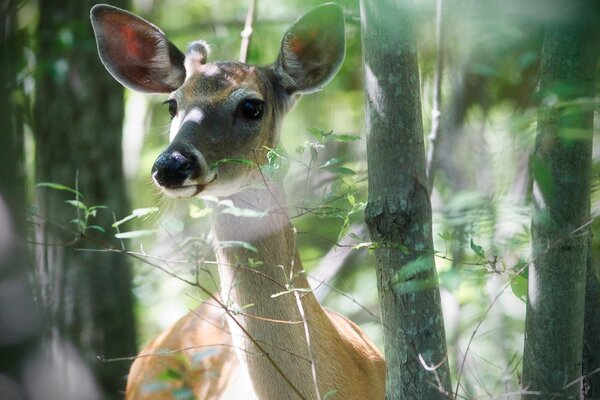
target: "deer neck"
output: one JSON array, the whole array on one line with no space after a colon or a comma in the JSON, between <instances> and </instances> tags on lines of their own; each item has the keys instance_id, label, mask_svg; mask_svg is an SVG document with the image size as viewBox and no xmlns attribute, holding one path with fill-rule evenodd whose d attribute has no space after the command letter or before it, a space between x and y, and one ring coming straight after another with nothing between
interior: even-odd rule
<instances>
[{"instance_id":1,"label":"deer neck","mask_svg":"<svg viewBox=\"0 0 600 400\"><path fill-rule=\"evenodd\" d=\"M285 209L285 196L282 189L277 184L270 184L268 188L251 188L221 200L221 203L228 202L227 207L221 207L220 213L213 221L213 232L215 236L215 250L219 265L223 298L231 301L242 307L249 304L271 303L272 295L283 292L292 283L298 287L307 288L308 284L302 270L301 262L296 250L295 232ZM244 216L234 215L228 212L232 206L241 211Z\"/></svg>"},{"instance_id":2,"label":"deer neck","mask_svg":"<svg viewBox=\"0 0 600 400\"><path fill-rule=\"evenodd\" d=\"M295 294L289 291L292 287L298 289L308 289L309 285L303 273L300 259L296 249L295 232L283 207L286 203L283 191L275 184L266 189L249 189L228 198L237 208L263 213L262 217L244 217L220 213L213 221L213 230L215 237L215 247L221 281L221 296L228 306L243 310L239 314L229 318L229 326L239 359L247 371L256 393L260 400L290 398L290 387L273 368L272 364L264 355L264 349L307 399L313 398L314 391L310 392L306 387L306 382L312 382L309 361L311 354L307 344L301 316ZM322 326L327 317L313 294L301 291L301 302L311 332L317 332L311 327ZM254 341L248 339L248 334L261 345L262 351Z\"/></svg>"}]
</instances>

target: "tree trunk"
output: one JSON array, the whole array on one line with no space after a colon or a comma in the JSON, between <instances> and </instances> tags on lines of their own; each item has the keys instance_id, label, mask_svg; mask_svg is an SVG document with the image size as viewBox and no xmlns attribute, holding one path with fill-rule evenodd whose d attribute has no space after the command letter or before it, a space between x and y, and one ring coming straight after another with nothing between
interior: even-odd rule
<instances>
[{"instance_id":1,"label":"tree trunk","mask_svg":"<svg viewBox=\"0 0 600 400\"><path fill-rule=\"evenodd\" d=\"M2 0L0 6L4 13L0 17L0 82L1 86L0 101L0 121L3 121L3 128L0 137L0 150L3 154L0 158L0 170L2 174L0 184L0 189L9 210L17 214L13 217L17 223L16 229L21 235L24 231L25 209L24 205L25 197L25 171L22 110L16 104L16 94L19 85L17 75L24 66L23 45L22 38L17 26L16 14L17 2Z\"/></svg>"},{"instance_id":2,"label":"tree trunk","mask_svg":"<svg viewBox=\"0 0 600 400\"><path fill-rule=\"evenodd\" d=\"M444 329L436 271L433 255L431 209L426 182L424 142L421 115L419 77L412 13L406 6L409 2L385 0L376 2L361 0L361 19L364 72L365 76L369 193L369 200L365 216L375 248L377 276L382 312L387 370L386 395L388 399L432 400L449 397L450 385Z\"/></svg>"},{"instance_id":3,"label":"tree trunk","mask_svg":"<svg viewBox=\"0 0 600 400\"><path fill-rule=\"evenodd\" d=\"M585 299L584 333L583 352L583 369L582 374L584 378L582 385L582 398L585 400L591 400L600 399L600 284L599 280L600 272L594 263L591 237L588 243L587 268L587 273Z\"/></svg>"},{"instance_id":4,"label":"tree trunk","mask_svg":"<svg viewBox=\"0 0 600 400\"><path fill-rule=\"evenodd\" d=\"M109 210L98 209L98 217L90 222L106 228L107 234L101 239L110 240L113 211L117 218L128 213L122 166L121 136L123 113L123 90L112 79L98 60L88 13L94 1L62 0L40 2L40 19L38 33L38 73L36 77L36 99L34 111L34 128L36 143L36 182L51 182L77 188L85 197L78 199L88 205L107 205ZM63 202L76 197L68 192L37 188L36 193L42 219L35 240L44 244L37 248L37 271L40 287L40 295L49 319L49 335L63 338L75 344L85 360L93 368L106 395L113 399L121 398L119 391L123 390L128 366L126 362L100 362L98 356L110 358L136 354L135 331L130 265L125 258L105 253L77 251L73 248L99 248L96 244L79 241L73 246L64 246L77 236L56 226L76 230L76 226L69 222L83 212ZM126 7L124 0L115 5Z\"/></svg>"},{"instance_id":5,"label":"tree trunk","mask_svg":"<svg viewBox=\"0 0 600 400\"><path fill-rule=\"evenodd\" d=\"M582 372L582 352L584 328L584 308L590 211L590 184L593 123L593 106L577 104L574 100L593 97L598 56L597 19L592 18L591 6L586 8L587 16L556 22L546 28L543 49L540 83L542 105L538 114L537 136L531 163L533 179L534 206L532 224L532 242L533 262L529 269L529 282L523 367L523 398L549 398L555 396L578 398L580 391L579 379ZM578 6L587 5L583 0Z\"/></svg>"},{"instance_id":6,"label":"tree trunk","mask_svg":"<svg viewBox=\"0 0 600 400\"><path fill-rule=\"evenodd\" d=\"M17 3L2 0L0 6L4 13L0 18L0 119L2 126L0 137L0 287L0 353L0 396L5 400L25 399L25 387L22 373L24 365L31 360L35 352L40 330L40 317L34 303L29 275L31 271L24 245L25 223L25 167L23 140L23 107L16 106L16 92L23 93L17 77L24 64L23 37L19 31L16 17Z\"/></svg>"}]
</instances>

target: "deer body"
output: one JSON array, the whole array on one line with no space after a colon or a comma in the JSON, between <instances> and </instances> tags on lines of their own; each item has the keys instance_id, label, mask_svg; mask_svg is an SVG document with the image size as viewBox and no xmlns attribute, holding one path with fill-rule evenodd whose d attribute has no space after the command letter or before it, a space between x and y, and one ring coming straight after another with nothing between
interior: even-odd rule
<instances>
[{"instance_id":1,"label":"deer body","mask_svg":"<svg viewBox=\"0 0 600 400\"><path fill-rule=\"evenodd\" d=\"M169 110L173 118L169 146L158 158L153 168L153 180L168 195L178 198L209 194L231 202L237 207L264 213L261 218L246 218L220 212L213 220L214 241L221 282L221 299L230 308L244 308L244 313L224 312L206 304L184 317L146 347L133 364L128 379L126 398L132 400L169 399L170 392L152 386L163 371L183 361L166 356L143 356L182 348L182 354L189 359L201 348L219 347L221 351L206 356L183 379L198 399L319 399L330 393L332 399L384 399L385 366L382 355L359 328L341 315L323 308L310 290L296 247L294 229L283 207L286 203L282 188L266 179L257 167L248 163L220 162L229 159L251 160L258 165L266 164L266 148L273 148L278 143L281 120L301 95L320 89L338 70L344 55L343 17L340 8L329 3L314 10L297 21L284 36L279 57L273 65L260 67L237 63L207 63L208 47L204 42L192 42L185 56L171 44L159 29L137 16L110 6L101 5L92 8L92 20L101 58L108 70L121 83L135 90L170 93ZM220 246L225 242L246 242L253 248ZM226 313L227 328L219 322Z\"/></svg>"}]
</instances>

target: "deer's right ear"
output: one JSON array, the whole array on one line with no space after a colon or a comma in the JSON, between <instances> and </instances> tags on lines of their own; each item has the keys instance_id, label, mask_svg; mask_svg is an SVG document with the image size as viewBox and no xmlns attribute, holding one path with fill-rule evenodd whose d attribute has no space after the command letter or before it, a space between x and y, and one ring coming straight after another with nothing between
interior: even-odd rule
<instances>
[{"instance_id":1,"label":"deer's right ear","mask_svg":"<svg viewBox=\"0 0 600 400\"><path fill-rule=\"evenodd\" d=\"M97 43L99 55L102 62L114 78L126 87L139 91L157 93L166 93L174 91L182 85L185 79L184 54L175 47L158 27L135 15L124 10L108 5L101 4L94 6L91 10L91 20Z\"/></svg>"}]
</instances>

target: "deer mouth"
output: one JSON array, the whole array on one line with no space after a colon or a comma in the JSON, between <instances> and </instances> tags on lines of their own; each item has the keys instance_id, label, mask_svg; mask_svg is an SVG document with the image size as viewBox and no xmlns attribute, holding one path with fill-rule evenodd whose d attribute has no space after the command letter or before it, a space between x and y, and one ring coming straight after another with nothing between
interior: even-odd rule
<instances>
[{"instance_id":1,"label":"deer mouth","mask_svg":"<svg viewBox=\"0 0 600 400\"><path fill-rule=\"evenodd\" d=\"M202 192L211 184L217 180L216 173L211 179L204 183L185 183L181 185L169 186L164 186L160 185L160 187L166 195L170 197L179 199L195 197Z\"/></svg>"}]
</instances>

